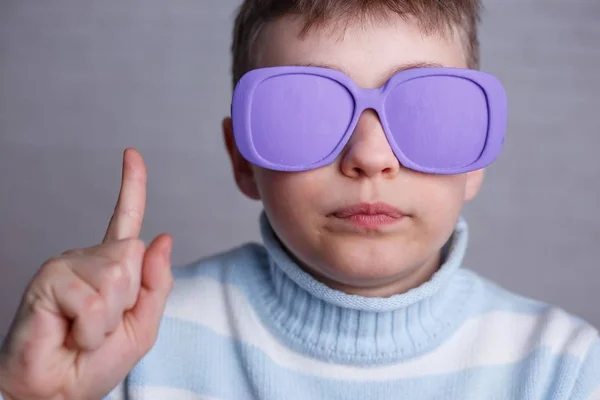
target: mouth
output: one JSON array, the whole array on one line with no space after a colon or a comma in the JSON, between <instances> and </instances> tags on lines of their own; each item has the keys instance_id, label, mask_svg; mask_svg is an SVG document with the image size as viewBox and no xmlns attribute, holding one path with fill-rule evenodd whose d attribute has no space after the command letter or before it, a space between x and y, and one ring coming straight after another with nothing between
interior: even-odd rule
<instances>
[{"instance_id":1,"label":"mouth","mask_svg":"<svg viewBox=\"0 0 600 400\"><path fill-rule=\"evenodd\" d=\"M380 203L362 203L343 208L338 210L332 214L335 218L361 228L376 228L380 226L393 224L398 222L408 215L389 204L378 202Z\"/></svg>"}]
</instances>

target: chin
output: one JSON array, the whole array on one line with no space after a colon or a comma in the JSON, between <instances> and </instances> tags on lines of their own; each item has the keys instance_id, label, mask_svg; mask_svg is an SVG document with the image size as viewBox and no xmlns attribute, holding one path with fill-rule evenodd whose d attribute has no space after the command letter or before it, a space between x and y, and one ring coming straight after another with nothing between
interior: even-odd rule
<instances>
[{"instance_id":1,"label":"chin","mask_svg":"<svg viewBox=\"0 0 600 400\"><path fill-rule=\"evenodd\" d=\"M347 243L323 249L319 266L322 274L331 279L346 285L361 286L370 286L400 278L413 273L419 264L413 251L395 242L372 240L362 240L366 243Z\"/></svg>"}]
</instances>

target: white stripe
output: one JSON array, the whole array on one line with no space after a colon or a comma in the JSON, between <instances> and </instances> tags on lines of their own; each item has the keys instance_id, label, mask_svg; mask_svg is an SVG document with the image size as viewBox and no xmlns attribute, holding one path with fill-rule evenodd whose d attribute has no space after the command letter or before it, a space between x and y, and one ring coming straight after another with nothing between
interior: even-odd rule
<instances>
[{"instance_id":1,"label":"white stripe","mask_svg":"<svg viewBox=\"0 0 600 400\"><path fill-rule=\"evenodd\" d=\"M600 387L598 387L591 395L587 400L600 400Z\"/></svg>"},{"instance_id":2,"label":"white stripe","mask_svg":"<svg viewBox=\"0 0 600 400\"><path fill-rule=\"evenodd\" d=\"M131 400L218 400L215 398L202 396L186 390L162 387L145 386L139 387L131 388Z\"/></svg>"},{"instance_id":3,"label":"white stripe","mask_svg":"<svg viewBox=\"0 0 600 400\"><path fill-rule=\"evenodd\" d=\"M399 365L365 368L324 362L299 354L282 344L265 328L239 288L232 285L223 285L211 278L199 277L177 281L164 314L202 325L222 335L239 339L262 350L271 360L283 367L303 373L335 379L343 378L358 381L374 381L391 380L457 372L472 367L517 363L540 345L548 347L556 354L570 354L582 359L597 334L593 328L578 323L562 310L554 309L542 316L516 314L504 311L494 312L466 321L460 329L434 351Z\"/></svg>"}]
</instances>

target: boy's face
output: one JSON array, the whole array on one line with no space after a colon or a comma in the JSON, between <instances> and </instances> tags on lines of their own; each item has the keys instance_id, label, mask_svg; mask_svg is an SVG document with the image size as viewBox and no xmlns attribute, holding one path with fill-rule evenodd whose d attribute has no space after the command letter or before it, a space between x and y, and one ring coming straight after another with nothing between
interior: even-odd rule
<instances>
[{"instance_id":1,"label":"boy's face","mask_svg":"<svg viewBox=\"0 0 600 400\"><path fill-rule=\"evenodd\" d=\"M440 250L451 235L464 203L475 197L483 179L483 170L459 175L429 175L402 168L390 147L376 113L369 109L363 113L353 134L345 149L333 164L306 172L277 172L251 165L241 157L234 144L230 118L224 121L224 133L239 188L249 197L262 200L267 214L275 232L291 253L305 269L330 286L347 292L370 296L386 296L403 292L428 280L439 266ZM437 64L447 67L466 67L466 56L459 40L440 36L425 36L417 26L393 15L386 23L348 24L343 36L328 29L314 29L301 39L302 22L290 17L281 18L268 26L263 33L258 48L258 66L263 67L307 64L335 68L343 71L363 88L378 88L398 69L423 64ZM340 210L361 203L385 203L400 210L404 216L400 218L382 218L383 224L364 225L376 217L354 217L349 219L339 214Z\"/></svg>"}]
</instances>

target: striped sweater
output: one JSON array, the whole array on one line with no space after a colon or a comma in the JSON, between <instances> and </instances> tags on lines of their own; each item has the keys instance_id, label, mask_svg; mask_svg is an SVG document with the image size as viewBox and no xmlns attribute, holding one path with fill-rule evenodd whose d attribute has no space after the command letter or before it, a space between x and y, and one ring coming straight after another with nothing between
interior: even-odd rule
<instances>
[{"instance_id":1,"label":"striped sweater","mask_svg":"<svg viewBox=\"0 0 600 400\"><path fill-rule=\"evenodd\" d=\"M175 270L175 285L167 306L156 344L109 396L110 400L275 399L279 400L314 399L455 399L466 400L511 399L548 399L557 400L600 399L600 342L598 331L585 322L558 308L513 294L461 266L467 245L467 224L459 219L442 266L428 282L405 293L386 298L367 298L332 290L306 273L291 260L280 244L263 213L261 217L261 231L264 245L248 244Z\"/></svg>"},{"instance_id":2,"label":"striped sweater","mask_svg":"<svg viewBox=\"0 0 600 400\"><path fill-rule=\"evenodd\" d=\"M155 346L111 395L111 400L172 399L279 399L451 399L472 400L495 399L600 399L600 340L596 328L562 310L509 292L461 266L468 241L467 225L462 219L458 222L442 267L428 282L408 292L387 298L367 298L332 290L306 273L293 262L274 235L265 214L261 218L261 232L264 245L249 244L175 270L175 283Z\"/></svg>"}]
</instances>

